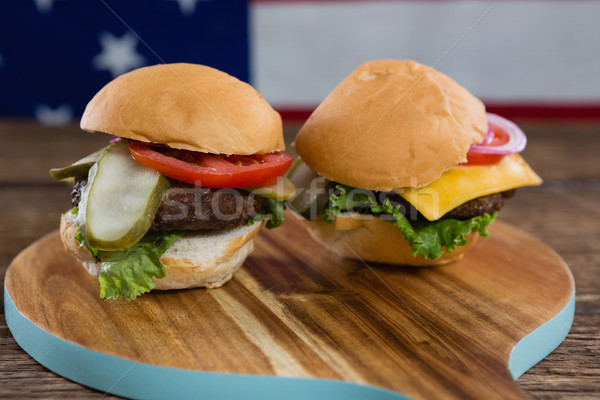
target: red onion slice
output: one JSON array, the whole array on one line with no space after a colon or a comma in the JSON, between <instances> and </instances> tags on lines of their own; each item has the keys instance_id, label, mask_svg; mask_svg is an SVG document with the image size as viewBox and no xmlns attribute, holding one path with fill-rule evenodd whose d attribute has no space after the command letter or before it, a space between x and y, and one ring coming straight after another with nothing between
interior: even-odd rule
<instances>
[{"instance_id":1,"label":"red onion slice","mask_svg":"<svg viewBox=\"0 0 600 400\"><path fill-rule=\"evenodd\" d=\"M490 146L489 144L494 136L490 134L491 126L488 132L482 143L473 145L470 147L469 152L475 153L504 155L518 153L525 149L527 142L526 136L522 130L514 123L498 115L490 113L487 113L488 125L493 125L501 129L507 133L510 139L504 144L497 146Z\"/></svg>"},{"instance_id":2,"label":"red onion slice","mask_svg":"<svg viewBox=\"0 0 600 400\"><path fill-rule=\"evenodd\" d=\"M493 141L494 137L494 133L492 128L491 125L488 124L488 131L486 135L481 143L483 145L488 145Z\"/></svg>"}]
</instances>

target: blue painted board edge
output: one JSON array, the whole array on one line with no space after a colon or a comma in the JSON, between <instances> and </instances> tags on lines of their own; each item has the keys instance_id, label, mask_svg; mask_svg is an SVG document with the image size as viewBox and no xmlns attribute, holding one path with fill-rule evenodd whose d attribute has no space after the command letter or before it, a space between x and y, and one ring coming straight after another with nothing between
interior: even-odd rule
<instances>
[{"instance_id":1,"label":"blue painted board edge","mask_svg":"<svg viewBox=\"0 0 600 400\"><path fill-rule=\"evenodd\" d=\"M561 344L566 337L570 330L573 322L575 311L575 287L574 289L571 298L565 307L554 317L534 330L517 343L511 352L509 359L509 370L512 376L515 380L537 363L543 359Z\"/></svg>"},{"instance_id":2,"label":"blue painted board edge","mask_svg":"<svg viewBox=\"0 0 600 400\"><path fill-rule=\"evenodd\" d=\"M149 399L177 398L184 399L233 399L244 398L248 400L259 399L263 400L284 398L292 400L309 398L313 400L337 399L410 400L407 396L381 388L342 381L324 379L235 374L196 371L145 364L97 352L56 337L33 323L18 310L5 287L4 292L5 313L7 324L18 344L32 357L47 368L68 379L104 392L130 398ZM509 360L509 369L514 380L553 351L566 337L572 325L575 309L575 290L570 300L558 314L523 338L512 350Z\"/></svg>"},{"instance_id":3,"label":"blue painted board edge","mask_svg":"<svg viewBox=\"0 0 600 400\"><path fill-rule=\"evenodd\" d=\"M5 287L4 292L5 313L7 324L19 346L38 362L52 371L68 379L103 392L135 399L203 399L288 400L326 400L337 399L410 400L410 398L390 390L348 382L324 379L219 373L198 371L166 367L136 362L90 350L57 337L44 330L32 322L18 310Z\"/></svg>"}]
</instances>

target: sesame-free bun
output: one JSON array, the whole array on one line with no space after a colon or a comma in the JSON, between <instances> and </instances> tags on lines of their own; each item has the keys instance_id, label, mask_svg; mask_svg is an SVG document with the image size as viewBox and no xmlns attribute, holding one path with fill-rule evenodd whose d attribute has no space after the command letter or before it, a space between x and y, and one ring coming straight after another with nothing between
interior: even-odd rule
<instances>
[{"instance_id":1,"label":"sesame-free bun","mask_svg":"<svg viewBox=\"0 0 600 400\"><path fill-rule=\"evenodd\" d=\"M208 233L202 232L189 232L173 243L159 259L166 271L166 277L159 279L153 278L157 290L184 289L198 287L216 288L221 286L232 278L233 273L240 267L246 258L254 249L253 239L263 223L255 223L251 225L245 225L235 228ZM90 253L85 247L80 247L75 237L77 229L73 222L72 214L68 212L62 215L60 225L60 235L64 248L74 255L82 265L93 276L97 278L102 265L94 262Z\"/></svg>"},{"instance_id":2,"label":"sesame-free bun","mask_svg":"<svg viewBox=\"0 0 600 400\"><path fill-rule=\"evenodd\" d=\"M443 254L439 259L425 259L420 254L416 257L411 254L409 243L404 238L401 230L390 221L384 220L372 215L353 213L344 213L337 216L333 225L323 221L320 217L313 221L304 221L312 237L333 252L345 258L356 259L368 262L372 262L412 266L430 266L447 264L459 260L470 247L475 243L479 236L476 232L467 235L467 245L456 247L452 252Z\"/></svg>"},{"instance_id":3,"label":"sesame-free bun","mask_svg":"<svg viewBox=\"0 0 600 400\"><path fill-rule=\"evenodd\" d=\"M466 153L471 145L483 141L488 128L484 104L452 79L430 67L408 60L379 60L364 63L341 82L315 110L298 133L295 143L296 150L309 167L328 179L355 187L386 191L401 187L422 187L432 182L453 165L466 160Z\"/></svg>"},{"instance_id":4,"label":"sesame-free bun","mask_svg":"<svg viewBox=\"0 0 600 400\"><path fill-rule=\"evenodd\" d=\"M254 88L232 76L208 66L180 63L157 65L141 68L119 76L101 89L88 104L81 120L81 129L88 131L98 131L121 137L147 142L161 143L176 148L210 153L248 155L257 153L262 154L284 150L281 118Z\"/></svg>"}]
</instances>

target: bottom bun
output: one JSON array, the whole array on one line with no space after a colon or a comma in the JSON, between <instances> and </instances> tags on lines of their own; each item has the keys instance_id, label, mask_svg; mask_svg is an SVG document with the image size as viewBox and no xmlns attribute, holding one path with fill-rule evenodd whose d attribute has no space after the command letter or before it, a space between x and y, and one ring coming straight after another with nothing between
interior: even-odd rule
<instances>
[{"instance_id":1,"label":"bottom bun","mask_svg":"<svg viewBox=\"0 0 600 400\"><path fill-rule=\"evenodd\" d=\"M475 232L467 236L467 244L458 247L453 251L433 260L424 258L420 254L416 257L412 255L408 241L403 238L402 231L391 222L383 220L375 216L353 213L345 213L337 216L334 224L329 224L323 221L320 217L313 221L305 221L312 237L332 251L342 257L372 262L412 266L429 266L447 264L462 258L464 254L476 241L479 235Z\"/></svg>"},{"instance_id":2,"label":"bottom bun","mask_svg":"<svg viewBox=\"0 0 600 400\"><path fill-rule=\"evenodd\" d=\"M261 228L262 223L256 223L226 230L206 233L191 232L186 234L173 243L159 259L166 271L166 277L159 279L153 278L157 290L181 289L199 287L215 288L221 286L232 278L233 273L240 267L246 258L254 250L253 237ZM73 222L73 215L69 211L61 216L60 231L60 236L66 250L73 253L91 275L97 278L102 265L95 262L87 249L79 246L79 242L75 239L77 229Z\"/></svg>"}]
</instances>

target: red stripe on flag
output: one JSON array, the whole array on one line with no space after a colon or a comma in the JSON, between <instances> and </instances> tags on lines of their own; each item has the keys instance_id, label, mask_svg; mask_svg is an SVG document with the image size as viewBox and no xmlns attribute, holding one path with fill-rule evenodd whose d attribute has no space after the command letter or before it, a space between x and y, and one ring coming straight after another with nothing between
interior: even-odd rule
<instances>
[{"instance_id":1,"label":"red stripe on flag","mask_svg":"<svg viewBox=\"0 0 600 400\"><path fill-rule=\"evenodd\" d=\"M276 3L281 4L306 3L318 3L322 4L333 3L351 3L388 2L412 2L416 3L423 0L359 0L249 0L250 4ZM465 1L463 0L429 0L427 1L446 2L453 2ZM546 0L524 0L527 1L548 1ZM506 1L525 1L523 0L503 0ZM560 1L570 1L568 0L557 0ZM487 0L491 3L493 0Z\"/></svg>"},{"instance_id":2,"label":"red stripe on flag","mask_svg":"<svg viewBox=\"0 0 600 400\"><path fill-rule=\"evenodd\" d=\"M593 120L600 121L600 104L575 104L571 103L567 104L553 104L531 103L522 104L512 103L496 103L490 102L486 104L487 111L493 113L501 115L509 119L561 120ZM288 121L303 121L308 118L316 106L314 107L276 107L277 111L281 114L283 120Z\"/></svg>"},{"instance_id":3,"label":"red stripe on flag","mask_svg":"<svg viewBox=\"0 0 600 400\"><path fill-rule=\"evenodd\" d=\"M525 103L520 104L516 103L502 103L486 102L486 107L489 112L505 116L507 118L540 119L563 120L600 120L600 104L588 104L590 103L578 104L571 103L567 104L547 104Z\"/></svg>"}]
</instances>

